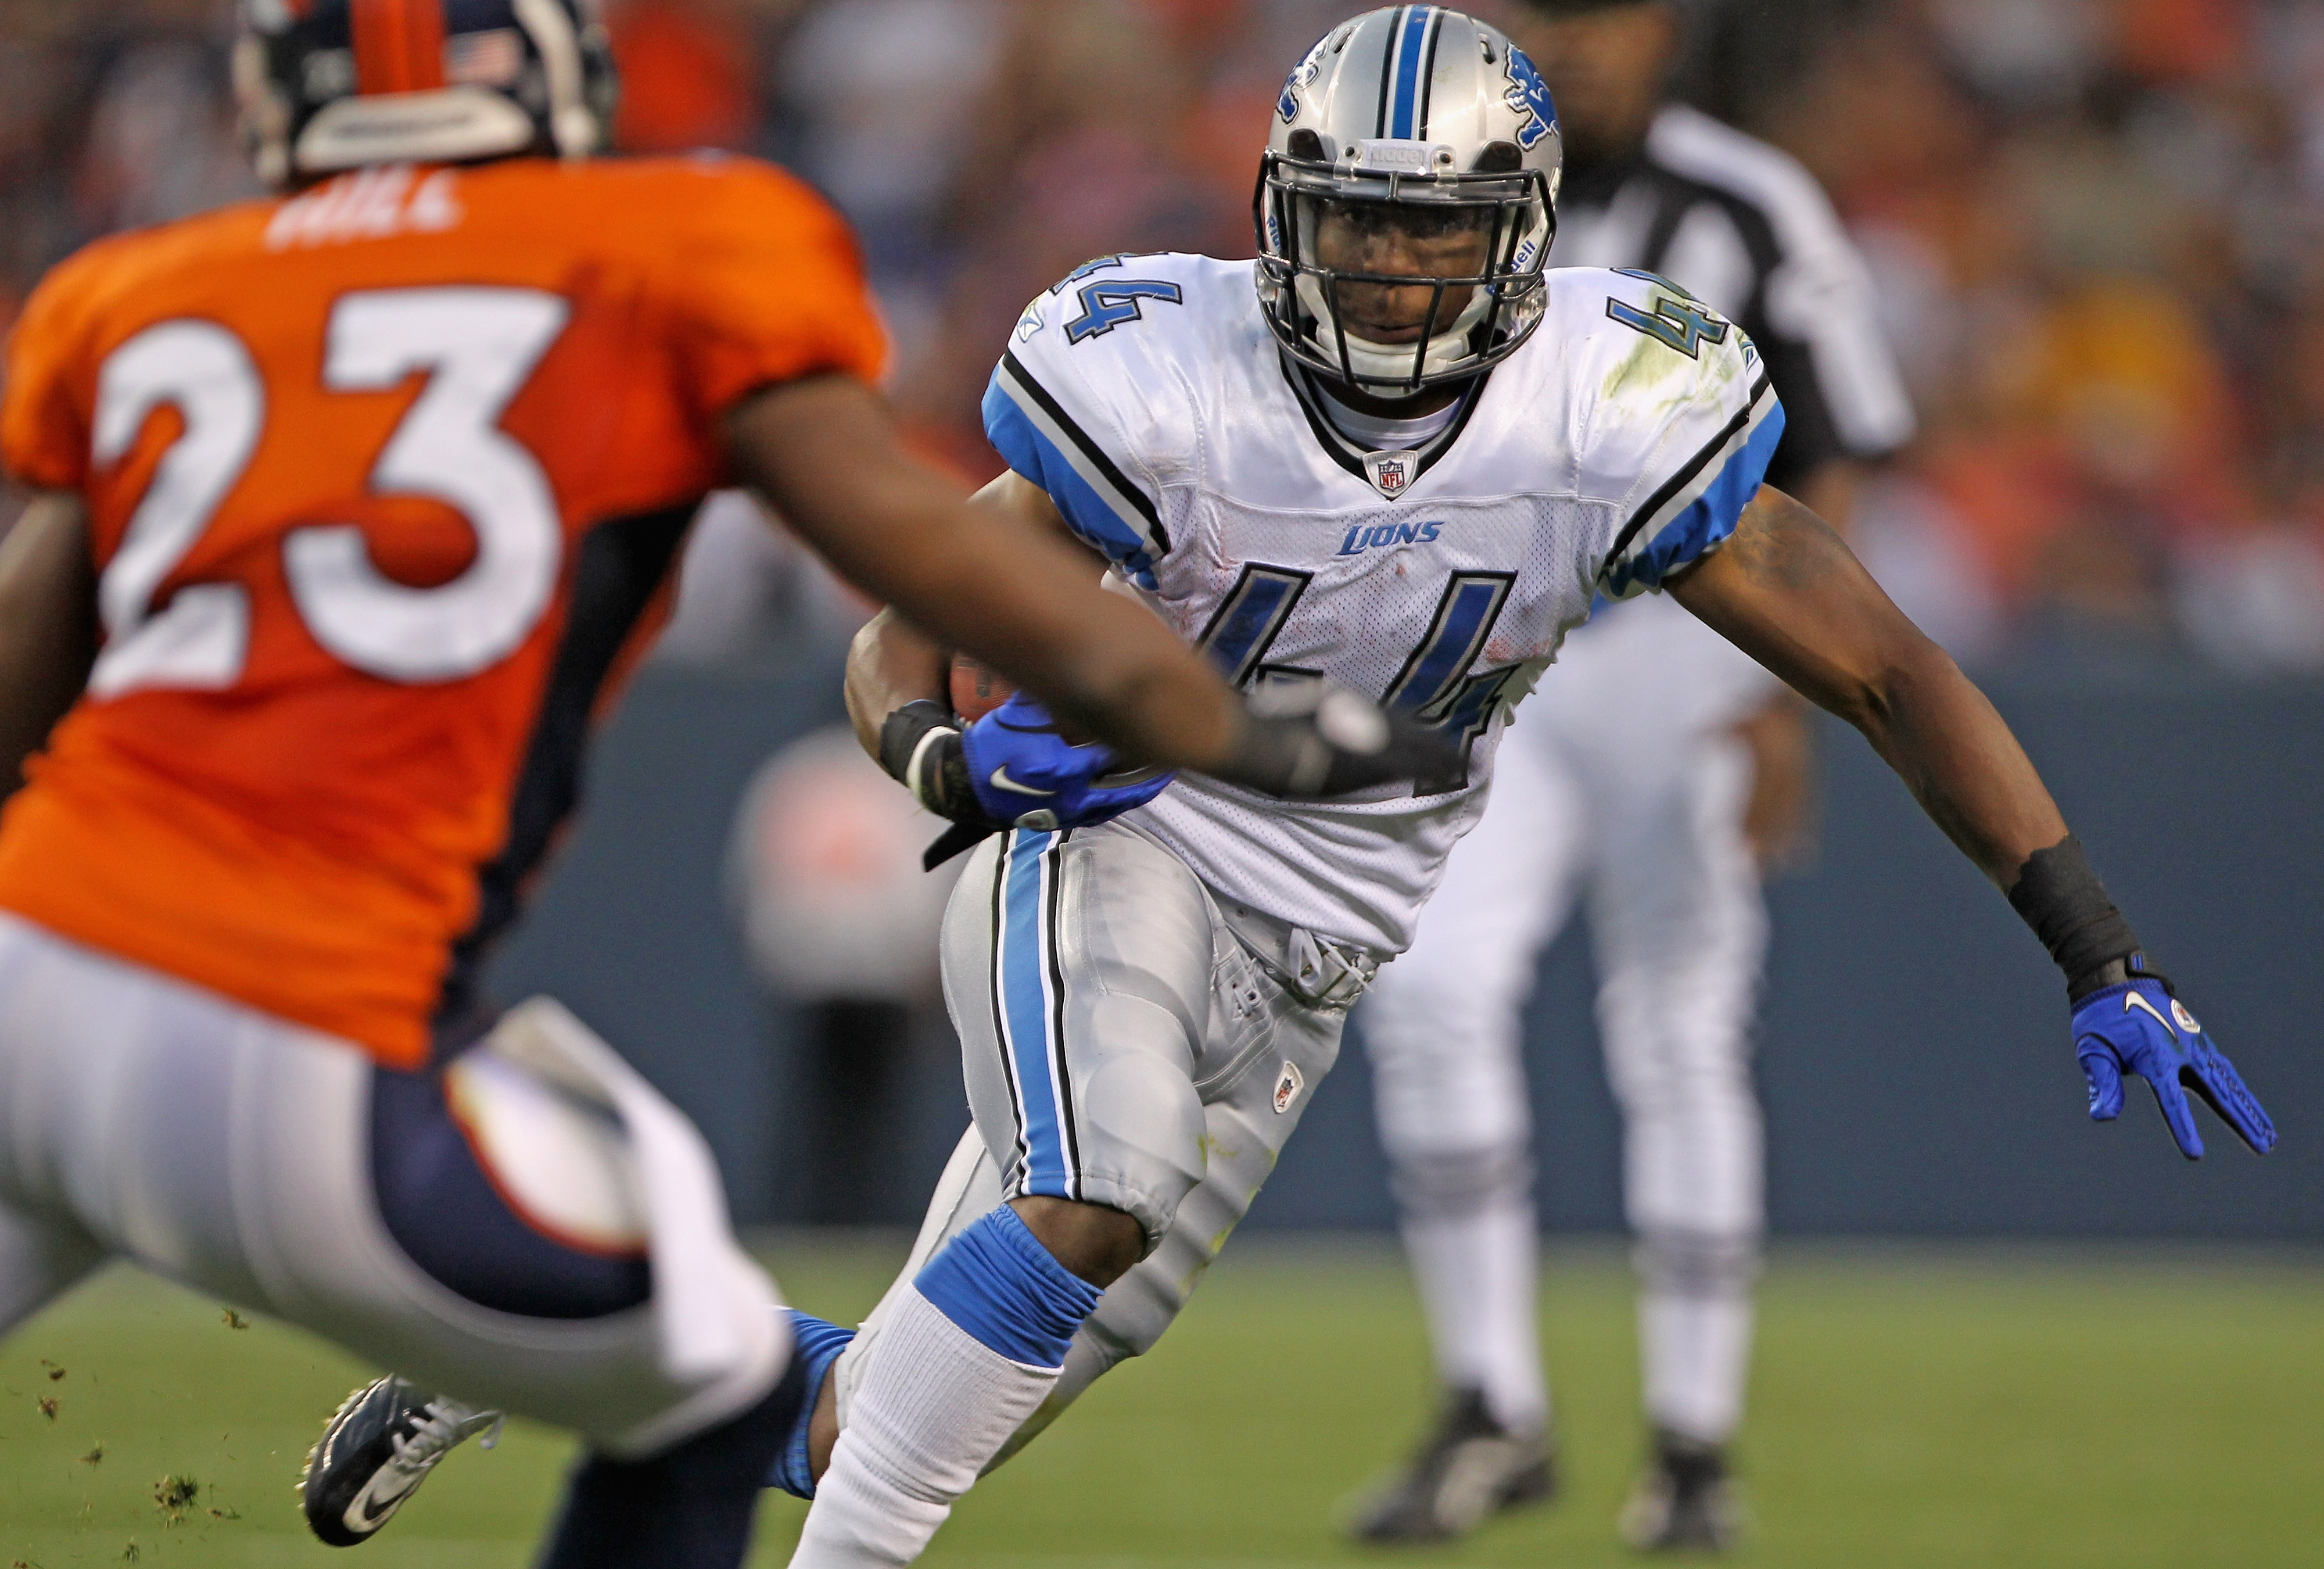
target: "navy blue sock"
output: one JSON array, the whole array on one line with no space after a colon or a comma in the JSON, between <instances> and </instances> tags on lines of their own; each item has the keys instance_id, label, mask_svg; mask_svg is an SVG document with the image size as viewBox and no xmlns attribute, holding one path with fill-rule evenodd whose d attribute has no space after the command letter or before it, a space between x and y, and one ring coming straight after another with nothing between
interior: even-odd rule
<instances>
[{"instance_id":1,"label":"navy blue sock","mask_svg":"<svg viewBox=\"0 0 2324 1569\"><path fill-rule=\"evenodd\" d=\"M823 1386L838 1357L854 1338L855 1332L795 1310L791 1313L794 1341L793 1366L803 1371L806 1389L794 1424L766 1479L766 1484L802 1499L812 1500L816 1493L809 1456L809 1438L813 1416Z\"/></svg>"},{"instance_id":2,"label":"navy blue sock","mask_svg":"<svg viewBox=\"0 0 2324 1569\"><path fill-rule=\"evenodd\" d=\"M806 1357L795 1355L776 1388L751 1409L648 1462L622 1462L599 1454L586 1455L568 1478L564 1505L536 1569L739 1569L749 1551L755 1511L771 1465L810 1405Z\"/></svg>"}]
</instances>

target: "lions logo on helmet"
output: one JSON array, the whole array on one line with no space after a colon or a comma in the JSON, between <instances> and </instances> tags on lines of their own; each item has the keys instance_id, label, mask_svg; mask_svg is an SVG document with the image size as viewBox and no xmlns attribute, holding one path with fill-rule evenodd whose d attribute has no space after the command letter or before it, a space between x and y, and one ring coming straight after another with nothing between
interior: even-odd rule
<instances>
[{"instance_id":1,"label":"lions logo on helmet","mask_svg":"<svg viewBox=\"0 0 2324 1569\"><path fill-rule=\"evenodd\" d=\"M1507 71L1511 86L1505 98L1509 107L1526 117L1517 134L1520 147L1531 149L1541 137L1555 129L1555 115L1552 97L1545 81L1536 66L1523 51L1513 46L1507 52Z\"/></svg>"},{"instance_id":2,"label":"lions logo on helmet","mask_svg":"<svg viewBox=\"0 0 2324 1569\"><path fill-rule=\"evenodd\" d=\"M530 153L585 157L607 144L617 89L599 0L244 0L244 32L235 60L245 133L261 176L278 187L358 167L396 162L467 162Z\"/></svg>"},{"instance_id":3,"label":"lions logo on helmet","mask_svg":"<svg viewBox=\"0 0 2324 1569\"><path fill-rule=\"evenodd\" d=\"M1391 399L1472 376L1514 353L1542 320L1542 272L1553 235L1563 148L1550 94L1536 68L1501 32L1453 9L1417 5L1383 7L1339 25L1310 51L1285 83L1255 197L1261 301L1274 334L1295 362L1350 386ZM1458 275L1369 274L1327 265L1318 254L1317 235L1328 220L1399 229L1425 242L1481 237L1482 266ZM1342 293L1348 285L1435 290L1425 329L1412 344L1372 342L1348 327Z\"/></svg>"},{"instance_id":4,"label":"lions logo on helmet","mask_svg":"<svg viewBox=\"0 0 2324 1569\"><path fill-rule=\"evenodd\" d=\"M1317 42L1286 80L1277 106L1279 117L1287 124L1296 119L1300 107L1299 92L1313 84L1323 69L1323 56L1332 41L1329 36Z\"/></svg>"}]
</instances>

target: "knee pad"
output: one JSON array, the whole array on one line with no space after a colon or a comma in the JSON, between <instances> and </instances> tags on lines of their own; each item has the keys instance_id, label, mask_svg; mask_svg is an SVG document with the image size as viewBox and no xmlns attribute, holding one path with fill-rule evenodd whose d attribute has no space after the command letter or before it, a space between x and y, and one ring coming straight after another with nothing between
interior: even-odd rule
<instances>
[{"instance_id":1,"label":"knee pad","mask_svg":"<svg viewBox=\"0 0 2324 1569\"><path fill-rule=\"evenodd\" d=\"M1528 1148L1522 1144L1504 1144L1465 1149L1394 1152L1389 1177L1394 1196L1405 1215L1414 1219L1452 1219L1482 1213L1529 1199L1535 1169Z\"/></svg>"},{"instance_id":2,"label":"knee pad","mask_svg":"<svg viewBox=\"0 0 2324 1569\"><path fill-rule=\"evenodd\" d=\"M1409 1151L1428 1158L1435 1152L1527 1145L1531 1136L1529 1092L1512 1008L1482 1025L1443 1013L1424 1027L1389 1021L1367 999L1360 1017L1364 1040L1373 1066L1375 1111L1381 1137L1393 1159L1402 1163Z\"/></svg>"},{"instance_id":3,"label":"knee pad","mask_svg":"<svg viewBox=\"0 0 2324 1569\"><path fill-rule=\"evenodd\" d=\"M1748 1290L1758 1275L1761 1260L1760 1237L1756 1233L1732 1235L1658 1229L1640 1235L1634 1251L1635 1265L1647 1290L1664 1295L1701 1299L1736 1296Z\"/></svg>"},{"instance_id":4,"label":"knee pad","mask_svg":"<svg viewBox=\"0 0 2324 1569\"><path fill-rule=\"evenodd\" d=\"M471 1051L445 1070L441 1079L447 1108L512 1206L521 1210L539 1228L601 1253L643 1253L648 1233L640 1175L623 1128L609 1111L505 1060L487 1048Z\"/></svg>"}]
</instances>

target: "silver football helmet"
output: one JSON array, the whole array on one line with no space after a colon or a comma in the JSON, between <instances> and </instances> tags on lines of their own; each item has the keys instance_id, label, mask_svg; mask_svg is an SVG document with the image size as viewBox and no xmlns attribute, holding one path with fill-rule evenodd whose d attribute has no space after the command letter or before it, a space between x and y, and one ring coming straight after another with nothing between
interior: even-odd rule
<instances>
[{"instance_id":1,"label":"silver football helmet","mask_svg":"<svg viewBox=\"0 0 2324 1569\"><path fill-rule=\"evenodd\" d=\"M1545 305L1541 273L1554 236L1563 144L1549 92L1534 63L1499 31L1453 9L1416 4L1379 8L1334 27L1292 71L1279 99L1255 196L1259 286L1265 312L1285 351L1304 366L1376 396L1400 397L1476 374L1510 355L1539 326ZM1328 217L1395 224L1424 235L1470 230L1486 236L1483 269L1470 275L1417 277L1334 268L1319 258L1317 239ZM1411 345L1372 342L1348 330L1341 291L1349 283L1434 289L1425 328Z\"/></svg>"}]
</instances>

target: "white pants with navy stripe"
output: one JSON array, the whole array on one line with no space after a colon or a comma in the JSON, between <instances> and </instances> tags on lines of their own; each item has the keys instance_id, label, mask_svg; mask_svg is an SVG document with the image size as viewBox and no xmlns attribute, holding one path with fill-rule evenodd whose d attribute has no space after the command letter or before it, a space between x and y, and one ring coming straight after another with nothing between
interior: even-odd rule
<instances>
[{"instance_id":1,"label":"white pants with navy stripe","mask_svg":"<svg viewBox=\"0 0 2324 1569\"><path fill-rule=\"evenodd\" d=\"M1625 1191L1628 1221L1644 1238L1720 1250L1756 1239L1763 1222L1761 1121L1748 1067L1751 1025L1766 934L1758 873L1741 829L1751 781L1749 755L1730 728L1774 696L1774 678L1673 603L1657 596L1625 605L1573 635L1500 743L1489 808L1452 854L1445 878L1422 916L1413 947L1381 973L1361 1011L1362 1033L1376 1070L1379 1124L1406 1206L1458 1206L1463 1188L1525 1167L1531 1138L1519 1026L1538 956L1578 904L1588 916L1600 981L1598 1015L1609 1081L1626 1120Z\"/></svg>"},{"instance_id":2,"label":"white pants with navy stripe","mask_svg":"<svg viewBox=\"0 0 2324 1569\"><path fill-rule=\"evenodd\" d=\"M1346 1009L1294 993L1234 929L1218 900L1176 856L1130 826L1117 823L1060 833L1018 832L985 843L966 868L947 911L942 947L945 994L960 1039L973 1125L953 1157L899 1284L909 1281L949 1236L1007 1199L1032 1194L1120 1208L1146 1231L1148 1256L1109 1289L1076 1338L1057 1389L1002 1458L1039 1430L1106 1369L1156 1344L1251 1203L1338 1051ZM885 1302L839 1363L842 1419L877 1343Z\"/></svg>"},{"instance_id":3,"label":"white pants with navy stripe","mask_svg":"<svg viewBox=\"0 0 2324 1569\"><path fill-rule=\"evenodd\" d=\"M637 1130L642 1121L699 1140L679 1114L637 1082L623 1086L631 1131L625 1155L595 1140L503 1150L512 1185L524 1164L642 1189L646 1214L676 1209L674 1234L652 1222L653 1299L635 1309L588 1319L546 1319L484 1307L440 1285L401 1250L383 1222L374 1184L369 1121L374 1067L358 1048L0 914L0 1334L23 1321L109 1257L126 1257L192 1288L308 1328L435 1391L573 1428L609 1453L638 1456L666 1449L756 1403L781 1375L788 1355L788 1323L770 1282L734 1244L706 1149L693 1169L659 1177ZM534 1072L515 1057L517 1029L540 1020L539 1007L518 1011L476 1055L503 1056L508 1073ZM589 1037L576 1057L612 1054ZM475 1132L482 1158L496 1134ZM558 1010L556 1028L582 1028Z\"/></svg>"}]
</instances>

